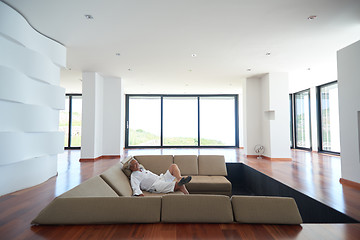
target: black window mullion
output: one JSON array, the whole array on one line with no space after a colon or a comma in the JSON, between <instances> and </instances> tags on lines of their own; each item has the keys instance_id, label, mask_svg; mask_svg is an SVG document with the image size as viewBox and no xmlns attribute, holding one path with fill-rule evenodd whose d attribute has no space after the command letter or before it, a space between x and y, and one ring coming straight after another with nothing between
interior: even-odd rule
<instances>
[{"instance_id":1,"label":"black window mullion","mask_svg":"<svg viewBox=\"0 0 360 240\"><path fill-rule=\"evenodd\" d=\"M197 97L198 111L198 147L200 147L201 136L200 133L201 135L200 130L200 97Z\"/></svg>"},{"instance_id":2,"label":"black window mullion","mask_svg":"<svg viewBox=\"0 0 360 240\"><path fill-rule=\"evenodd\" d=\"M161 96L161 128L160 132L161 130L160 135L160 146L163 147L163 96Z\"/></svg>"},{"instance_id":3,"label":"black window mullion","mask_svg":"<svg viewBox=\"0 0 360 240\"><path fill-rule=\"evenodd\" d=\"M70 94L69 99L69 122L68 137L68 147L71 147L71 141L72 125L72 97Z\"/></svg>"}]
</instances>

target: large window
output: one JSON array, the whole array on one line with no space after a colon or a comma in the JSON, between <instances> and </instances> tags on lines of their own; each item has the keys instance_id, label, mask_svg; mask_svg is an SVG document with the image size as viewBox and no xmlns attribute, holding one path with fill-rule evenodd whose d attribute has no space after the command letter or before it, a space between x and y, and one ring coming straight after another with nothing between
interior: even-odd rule
<instances>
[{"instance_id":1,"label":"large window","mask_svg":"<svg viewBox=\"0 0 360 240\"><path fill-rule=\"evenodd\" d=\"M149 96L150 97L138 97L134 96L128 99L128 111L127 130L128 142L129 146L159 146L161 137L160 138L161 122L161 98Z\"/></svg>"},{"instance_id":2,"label":"large window","mask_svg":"<svg viewBox=\"0 0 360 240\"><path fill-rule=\"evenodd\" d=\"M338 86L337 82L333 82L325 85L320 86L317 88L318 94L318 101L319 116L318 120L319 130L319 147L319 151L336 153L340 153L340 141L339 118L338 95Z\"/></svg>"},{"instance_id":3,"label":"large window","mask_svg":"<svg viewBox=\"0 0 360 240\"><path fill-rule=\"evenodd\" d=\"M294 105L295 111L294 109L295 132L295 148L306 149L311 150L311 138L310 115L310 92L309 90L305 90L301 92L299 92L294 94Z\"/></svg>"},{"instance_id":4,"label":"large window","mask_svg":"<svg viewBox=\"0 0 360 240\"><path fill-rule=\"evenodd\" d=\"M126 134L126 147L214 147L218 146L233 147L238 146L238 115L237 110L238 104L236 95L127 95Z\"/></svg>"},{"instance_id":5,"label":"large window","mask_svg":"<svg viewBox=\"0 0 360 240\"><path fill-rule=\"evenodd\" d=\"M81 147L81 132L82 110L82 98L81 94L66 94L65 101L65 110L60 111L59 130L64 132L65 137L64 138L64 146L67 150L72 148L77 149Z\"/></svg>"}]
</instances>

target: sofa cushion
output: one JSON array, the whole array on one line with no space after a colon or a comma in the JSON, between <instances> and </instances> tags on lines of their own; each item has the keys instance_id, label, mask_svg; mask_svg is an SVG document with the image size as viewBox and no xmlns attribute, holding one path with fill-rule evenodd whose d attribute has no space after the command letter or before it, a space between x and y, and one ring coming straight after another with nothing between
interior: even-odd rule
<instances>
[{"instance_id":1,"label":"sofa cushion","mask_svg":"<svg viewBox=\"0 0 360 240\"><path fill-rule=\"evenodd\" d=\"M233 196L231 199L232 204L235 218L236 221L242 223L248 223L271 224L302 224L302 219L294 199L286 197L276 197L254 196Z\"/></svg>"},{"instance_id":2,"label":"sofa cushion","mask_svg":"<svg viewBox=\"0 0 360 240\"><path fill-rule=\"evenodd\" d=\"M174 158L174 163L178 165L179 169L181 170L181 174L184 176L190 175L195 176L193 175L198 175L198 166L197 155L175 155Z\"/></svg>"},{"instance_id":3,"label":"sofa cushion","mask_svg":"<svg viewBox=\"0 0 360 240\"><path fill-rule=\"evenodd\" d=\"M122 168L122 163L118 163L113 166L100 175L101 179L102 177L106 183L120 196L132 196L132 189L128 177L123 173Z\"/></svg>"},{"instance_id":4,"label":"sofa cushion","mask_svg":"<svg viewBox=\"0 0 360 240\"><path fill-rule=\"evenodd\" d=\"M101 224L124 223L155 223L160 221L161 203L161 197L105 197L101 198L97 197L80 197L78 198L55 198L47 207L46 206L32 222L32 224Z\"/></svg>"},{"instance_id":5,"label":"sofa cushion","mask_svg":"<svg viewBox=\"0 0 360 240\"><path fill-rule=\"evenodd\" d=\"M199 155L198 157L199 175L208 175L223 176L227 176L227 172L226 167L225 160L224 156L220 155Z\"/></svg>"},{"instance_id":6,"label":"sofa cushion","mask_svg":"<svg viewBox=\"0 0 360 240\"><path fill-rule=\"evenodd\" d=\"M148 170L149 170L156 174L160 175L161 173L165 173L173 162L173 156L171 155L145 155L141 156L135 156L134 158Z\"/></svg>"},{"instance_id":7,"label":"sofa cushion","mask_svg":"<svg viewBox=\"0 0 360 240\"><path fill-rule=\"evenodd\" d=\"M218 223L228 223L233 222L233 214L231 206L230 198L228 196L218 195L188 195L166 195L162 197L162 201L161 222L185 222Z\"/></svg>"},{"instance_id":8,"label":"sofa cushion","mask_svg":"<svg viewBox=\"0 0 360 240\"><path fill-rule=\"evenodd\" d=\"M230 197L232 190L232 186L230 181L223 176L193 176L191 182L186 185L186 187L190 193L196 193L217 194L222 194L229 195Z\"/></svg>"},{"instance_id":9,"label":"sofa cushion","mask_svg":"<svg viewBox=\"0 0 360 240\"><path fill-rule=\"evenodd\" d=\"M90 180L85 181L79 185L59 196L60 198L71 197L118 197L117 193L100 177L99 176L95 176L95 177L88 179Z\"/></svg>"}]
</instances>

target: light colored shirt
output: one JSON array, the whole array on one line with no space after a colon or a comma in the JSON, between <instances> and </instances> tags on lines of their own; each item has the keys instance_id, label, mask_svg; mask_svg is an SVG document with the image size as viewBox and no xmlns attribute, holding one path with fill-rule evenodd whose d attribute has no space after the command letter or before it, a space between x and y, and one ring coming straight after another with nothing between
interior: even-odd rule
<instances>
[{"instance_id":1,"label":"light colored shirt","mask_svg":"<svg viewBox=\"0 0 360 240\"><path fill-rule=\"evenodd\" d=\"M158 181L159 176L153 173L152 172L141 167L139 171L133 171L131 175L130 180L131 186L133 191L133 195L139 195L144 193L141 190L149 191L152 186L157 179Z\"/></svg>"}]
</instances>

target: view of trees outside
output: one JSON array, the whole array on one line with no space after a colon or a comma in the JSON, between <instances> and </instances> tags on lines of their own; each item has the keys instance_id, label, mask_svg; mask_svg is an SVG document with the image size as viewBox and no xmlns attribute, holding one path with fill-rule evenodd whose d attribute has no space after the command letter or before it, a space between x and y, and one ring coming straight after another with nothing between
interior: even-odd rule
<instances>
[{"instance_id":1,"label":"view of trees outside","mask_svg":"<svg viewBox=\"0 0 360 240\"><path fill-rule=\"evenodd\" d=\"M82 97L80 96L72 96L72 112L71 135L71 146L68 146L69 132L69 125L70 127L69 120L69 96L66 96L65 101L65 110L61 110L60 112L59 121L59 131L63 131L64 133L64 147L81 147L81 131L82 111Z\"/></svg>"},{"instance_id":2,"label":"view of trees outside","mask_svg":"<svg viewBox=\"0 0 360 240\"><path fill-rule=\"evenodd\" d=\"M306 148L310 148L311 146L310 133L310 104L309 106L310 98L310 92L308 91L303 91L305 92L296 93L295 96L295 112L296 134L296 146L299 147Z\"/></svg>"},{"instance_id":3,"label":"view of trees outside","mask_svg":"<svg viewBox=\"0 0 360 240\"><path fill-rule=\"evenodd\" d=\"M324 86L320 88L320 92L321 116L322 146L322 150L330 151L335 152L340 152L340 140L339 119L338 96L338 89L337 82L333 84Z\"/></svg>"},{"instance_id":4,"label":"view of trees outside","mask_svg":"<svg viewBox=\"0 0 360 240\"><path fill-rule=\"evenodd\" d=\"M200 144L203 146L235 146L235 101L234 97L200 97ZM163 146L198 146L198 108L197 97L163 97ZM161 120L161 97L131 96L129 100L129 146L160 146Z\"/></svg>"}]
</instances>

